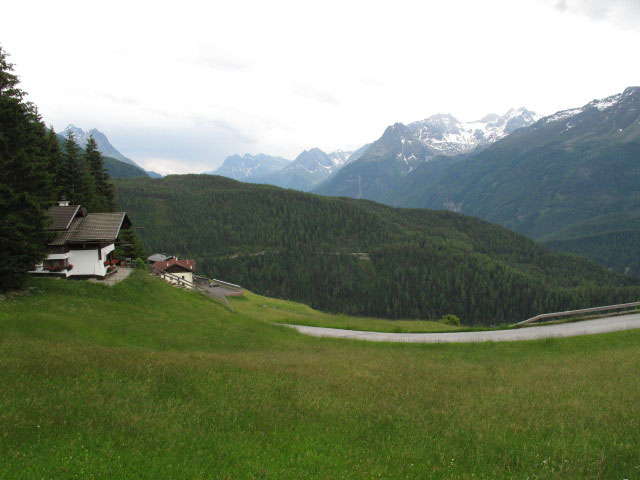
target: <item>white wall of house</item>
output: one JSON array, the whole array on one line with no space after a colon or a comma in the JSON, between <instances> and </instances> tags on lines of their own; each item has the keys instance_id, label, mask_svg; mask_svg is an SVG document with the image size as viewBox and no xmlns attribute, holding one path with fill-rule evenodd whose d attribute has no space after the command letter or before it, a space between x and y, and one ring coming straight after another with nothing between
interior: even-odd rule
<instances>
[{"instance_id":1,"label":"white wall of house","mask_svg":"<svg viewBox=\"0 0 640 480\"><path fill-rule=\"evenodd\" d=\"M101 255L98 254L98 249L86 250L71 250L69 253L69 263L73 265L73 269L67 272L67 276L86 275L105 276L107 268L104 265L106 255L115 249L114 245L111 244L101 249Z\"/></svg>"},{"instance_id":2,"label":"white wall of house","mask_svg":"<svg viewBox=\"0 0 640 480\"><path fill-rule=\"evenodd\" d=\"M175 284L179 284L179 281L177 277L189 282L191 284L193 284L193 272L167 272L167 275L161 274L161 277L170 283ZM188 288L194 288L190 286L182 285Z\"/></svg>"}]
</instances>

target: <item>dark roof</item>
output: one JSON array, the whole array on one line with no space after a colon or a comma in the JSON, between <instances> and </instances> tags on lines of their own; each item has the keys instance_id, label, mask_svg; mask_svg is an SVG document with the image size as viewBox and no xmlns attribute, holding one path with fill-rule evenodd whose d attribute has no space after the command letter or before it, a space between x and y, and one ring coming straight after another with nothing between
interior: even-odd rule
<instances>
[{"instance_id":1,"label":"dark roof","mask_svg":"<svg viewBox=\"0 0 640 480\"><path fill-rule=\"evenodd\" d=\"M184 271L188 272L192 272L194 271L190 268L181 264L175 263L162 270L162 271L171 273L172 272Z\"/></svg>"},{"instance_id":2,"label":"dark roof","mask_svg":"<svg viewBox=\"0 0 640 480\"><path fill-rule=\"evenodd\" d=\"M55 205L48 210L48 214L52 219L52 224L45 229L47 230L64 230L68 229L72 221L75 217L81 207L80 205L60 206Z\"/></svg>"},{"instance_id":3,"label":"dark roof","mask_svg":"<svg viewBox=\"0 0 640 480\"><path fill-rule=\"evenodd\" d=\"M153 262L165 261L174 258L173 255L161 253L157 253L148 257L148 261Z\"/></svg>"},{"instance_id":4,"label":"dark roof","mask_svg":"<svg viewBox=\"0 0 640 480\"><path fill-rule=\"evenodd\" d=\"M77 217L71 223L68 230L59 232L52 241L50 245L60 246L69 243L99 242L114 242L117 238L123 223L131 224L125 212L116 212L114 213L98 213L88 214L84 217Z\"/></svg>"},{"instance_id":5,"label":"dark roof","mask_svg":"<svg viewBox=\"0 0 640 480\"><path fill-rule=\"evenodd\" d=\"M182 268L187 271L195 271L195 261L192 259L177 259L173 258L167 261L159 261L154 264L156 269L161 271L165 271L174 266L178 266Z\"/></svg>"}]
</instances>

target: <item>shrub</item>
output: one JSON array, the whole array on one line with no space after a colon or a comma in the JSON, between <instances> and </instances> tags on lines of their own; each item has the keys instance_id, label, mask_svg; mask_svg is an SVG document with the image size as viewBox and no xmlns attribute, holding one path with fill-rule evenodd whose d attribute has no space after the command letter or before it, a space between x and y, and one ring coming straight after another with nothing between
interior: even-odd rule
<instances>
[{"instance_id":1,"label":"shrub","mask_svg":"<svg viewBox=\"0 0 640 480\"><path fill-rule=\"evenodd\" d=\"M459 317L455 315L451 314L446 314L441 317L439 321L443 323L448 325L459 326L461 322Z\"/></svg>"}]
</instances>

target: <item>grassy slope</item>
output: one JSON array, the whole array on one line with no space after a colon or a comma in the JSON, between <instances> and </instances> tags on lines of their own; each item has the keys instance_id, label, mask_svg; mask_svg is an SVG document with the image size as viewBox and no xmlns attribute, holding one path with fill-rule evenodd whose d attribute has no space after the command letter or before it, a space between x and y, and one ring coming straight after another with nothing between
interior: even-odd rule
<instances>
[{"instance_id":1,"label":"grassy slope","mask_svg":"<svg viewBox=\"0 0 640 480\"><path fill-rule=\"evenodd\" d=\"M532 342L466 345L410 345L376 344L307 337L263 321L257 297L236 304L237 314L195 293L178 290L138 273L111 289L102 285L56 280L34 280L35 290L0 301L0 478L590 478L637 478L640 464L640 385L636 380L640 365L640 331Z\"/></svg>"},{"instance_id":2,"label":"grassy slope","mask_svg":"<svg viewBox=\"0 0 640 480\"><path fill-rule=\"evenodd\" d=\"M245 290L245 295L241 297L228 297L235 310L246 315L266 321L276 323L315 326L354 330L401 333L427 333L468 330L469 327L452 326L437 321L419 320L392 320L368 317L359 317L337 314L329 314L315 310L306 305L290 301L261 296Z\"/></svg>"}]
</instances>

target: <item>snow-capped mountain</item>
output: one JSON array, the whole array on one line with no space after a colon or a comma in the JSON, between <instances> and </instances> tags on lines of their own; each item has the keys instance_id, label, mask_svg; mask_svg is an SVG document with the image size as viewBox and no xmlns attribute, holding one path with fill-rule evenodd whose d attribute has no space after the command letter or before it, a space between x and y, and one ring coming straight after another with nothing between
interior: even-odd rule
<instances>
[{"instance_id":1,"label":"snow-capped mountain","mask_svg":"<svg viewBox=\"0 0 640 480\"><path fill-rule=\"evenodd\" d=\"M104 155L129 164L143 170L142 168L132 160L120 153L109 141L105 134L94 128L86 131L70 123L61 134L65 138L69 132L73 135L74 140L81 148L85 148L89 137L93 136L97 144L99 151ZM145 171L152 178L159 178L163 176L152 171Z\"/></svg>"},{"instance_id":2,"label":"snow-capped mountain","mask_svg":"<svg viewBox=\"0 0 640 480\"><path fill-rule=\"evenodd\" d=\"M559 122L565 122L567 129L575 128L575 121L579 115L593 109L600 111L608 111L611 113L628 108L628 103L637 99L640 94L640 87L629 87L622 92L602 99L595 99L582 107L564 110L543 118L541 124L556 124Z\"/></svg>"},{"instance_id":3,"label":"snow-capped mountain","mask_svg":"<svg viewBox=\"0 0 640 480\"><path fill-rule=\"evenodd\" d=\"M234 155L227 157L222 165L217 169L206 173L224 176L238 180L253 183L262 183L305 191L312 188L338 171L347 164L358 159L370 145L368 144L355 151L342 150L326 153L318 148L306 150L299 154L294 161L263 154L253 155L249 154L241 155Z\"/></svg>"},{"instance_id":4,"label":"snow-capped mountain","mask_svg":"<svg viewBox=\"0 0 640 480\"><path fill-rule=\"evenodd\" d=\"M454 155L467 153L479 147L484 147L489 145L509 134L515 130L535 123L541 117L525 108L511 109L504 115L490 114L477 121L469 122L462 122L448 114L437 114L421 121L410 123L407 127L412 138L410 140L417 139L433 151L433 155Z\"/></svg>"},{"instance_id":5,"label":"snow-capped mountain","mask_svg":"<svg viewBox=\"0 0 640 480\"><path fill-rule=\"evenodd\" d=\"M264 176L282 169L292 162L281 157L276 157L264 154L251 155L247 153L243 155L234 155L227 157L222 165L217 169L206 173L224 176L241 181L245 181L254 178Z\"/></svg>"},{"instance_id":6,"label":"snow-capped mountain","mask_svg":"<svg viewBox=\"0 0 640 480\"><path fill-rule=\"evenodd\" d=\"M80 147L84 148L90 136L93 136L98 146L99 151L105 155L116 159L139 167L134 161L121 154L116 148L112 146L107 137L103 133L96 129L91 129L85 132L84 130L71 124L70 123L61 134L66 137L69 132L71 132L75 141Z\"/></svg>"},{"instance_id":7,"label":"snow-capped mountain","mask_svg":"<svg viewBox=\"0 0 640 480\"><path fill-rule=\"evenodd\" d=\"M330 176L344 166L349 160L353 152L341 150L329 153L326 153L317 147L312 149L303 151L296 159L283 169L272 174L256 180L262 183L266 183L282 187L306 191L310 189Z\"/></svg>"},{"instance_id":8,"label":"snow-capped mountain","mask_svg":"<svg viewBox=\"0 0 640 480\"><path fill-rule=\"evenodd\" d=\"M453 210L494 222L538 239L562 241L562 246L576 253L593 255L593 259L625 271L615 258L622 257L623 251L603 253L614 239L617 243L623 235L629 235L629 245L636 245L640 213L640 171L637 167L640 156L640 87L629 87L621 93L592 101L581 107L563 110L547 116L530 126L516 130L497 143L436 170L437 161L427 162L395 186L395 196L386 198L388 202L398 206ZM625 245L627 260L624 266L638 272L638 262ZM599 239L604 243L596 248L594 243L599 229L608 233Z\"/></svg>"},{"instance_id":9,"label":"snow-capped mountain","mask_svg":"<svg viewBox=\"0 0 640 480\"><path fill-rule=\"evenodd\" d=\"M504 115L491 114L473 122L462 122L448 114L437 114L422 120L405 125L400 123L389 126L378 140L369 146L361 157L341 170L337 174L314 190L317 193L328 195L342 195L375 200L384 202L387 195L400 177L407 175L423 164L438 156L450 156L470 153L487 147L518 129L535 123L540 117L534 113L524 108L510 110Z\"/></svg>"}]
</instances>

